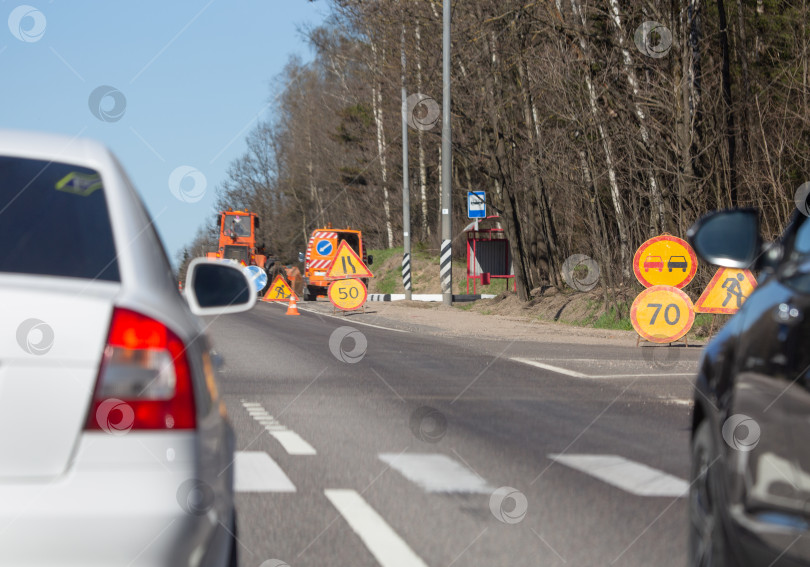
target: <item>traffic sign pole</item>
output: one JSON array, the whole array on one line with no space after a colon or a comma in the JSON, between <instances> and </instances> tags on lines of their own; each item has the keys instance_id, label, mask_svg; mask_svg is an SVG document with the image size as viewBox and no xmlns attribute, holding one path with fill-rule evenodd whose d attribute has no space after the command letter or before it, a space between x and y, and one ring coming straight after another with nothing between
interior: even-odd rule
<instances>
[{"instance_id":1,"label":"traffic sign pole","mask_svg":"<svg viewBox=\"0 0 810 567\"><path fill-rule=\"evenodd\" d=\"M405 43L405 26L403 22L401 33L401 90L402 106L401 110L403 151L402 155L403 165L403 184L402 188L403 208L403 244L404 248L403 257L402 276L406 300L412 300L410 265L411 248L410 227L410 204L408 138L407 111L407 95L405 82L406 66Z\"/></svg>"},{"instance_id":2,"label":"traffic sign pole","mask_svg":"<svg viewBox=\"0 0 810 567\"><path fill-rule=\"evenodd\" d=\"M440 273L443 301L445 305L452 305L452 217L451 184L452 178L451 163L451 123L450 57L451 44L450 37L451 11L451 0L443 0L443 76L442 119L441 172L442 186L441 197L442 239L440 251Z\"/></svg>"}]
</instances>

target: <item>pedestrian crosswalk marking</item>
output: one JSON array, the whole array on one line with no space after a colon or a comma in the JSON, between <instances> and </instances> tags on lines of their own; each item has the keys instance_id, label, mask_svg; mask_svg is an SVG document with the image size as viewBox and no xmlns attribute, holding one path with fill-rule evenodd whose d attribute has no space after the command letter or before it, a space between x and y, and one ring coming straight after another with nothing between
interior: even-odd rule
<instances>
[{"instance_id":1,"label":"pedestrian crosswalk marking","mask_svg":"<svg viewBox=\"0 0 810 567\"><path fill-rule=\"evenodd\" d=\"M684 497L689 487L688 483L684 480L654 468L614 455L552 454L548 457L556 462L574 469L634 495L652 497Z\"/></svg>"},{"instance_id":2,"label":"pedestrian crosswalk marking","mask_svg":"<svg viewBox=\"0 0 810 567\"><path fill-rule=\"evenodd\" d=\"M234 488L236 492L296 492L295 486L280 467L265 451L236 451L234 465Z\"/></svg>"},{"instance_id":3,"label":"pedestrian crosswalk marking","mask_svg":"<svg viewBox=\"0 0 810 567\"><path fill-rule=\"evenodd\" d=\"M443 454L393 453L381 453L378 457L403 476L428 492L437 493L490 493L495 489L483 479L456 461Z\"/></svg>"}]
</instances>

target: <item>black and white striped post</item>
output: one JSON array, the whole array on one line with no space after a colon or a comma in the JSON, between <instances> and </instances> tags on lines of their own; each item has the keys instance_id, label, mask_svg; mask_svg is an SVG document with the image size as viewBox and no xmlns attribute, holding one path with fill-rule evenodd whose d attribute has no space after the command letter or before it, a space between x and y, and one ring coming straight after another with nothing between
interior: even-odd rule
<instances>
[{"instance_id":1,"label":"black and white striped post","mask_svg":"<svg viewBox=\"0 0 810 567\"><path fill-rule=\"evenodd\" d=\"M443 240L441 245L440 258L440 276L442 291L443 295L450 292L451 302L452 300L452 289L451 285L452 281L452 240ZM446 303L443 296L443 301Z\"/></svg>"},{"instance_id":2,"label":"black and white striped post","mask_svg":"<svg viewBox=\"0 0 810 567\"><path fill-rule=\"evenodd\" d=\"M402 266L402 276L404 287L407 295L412 289L411 282L411 258L410 253L405 253L403 257Z\"/></svg>"},{"instance_id":3,"label":"black and white striped post","mask_svg":"<svg viewBox=\"0 0 810 567\"><path fill-rule=\"evenodd\" d=\"M443 79L442 114L441 177L442 181L441 196L442 240L440 254L440 276L442 288L443 304L452 306L452 264L451 260L452 240L452 215L451 192L452 173L451 168L451 134L450 113L451 109L450 88L450 40L451 6L450 0L443 0Z\"/></svg>"}]
</instances>

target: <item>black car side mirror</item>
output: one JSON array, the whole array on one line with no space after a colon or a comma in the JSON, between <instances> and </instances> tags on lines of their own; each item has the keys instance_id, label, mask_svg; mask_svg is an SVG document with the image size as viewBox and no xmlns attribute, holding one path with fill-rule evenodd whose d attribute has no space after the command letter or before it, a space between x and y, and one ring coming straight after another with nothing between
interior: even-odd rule
<instances>
[{"instance_id":1,"label":"black car side mirror","mask_svg":"<svg viewBox=\"0 0 810 567\"><path fill-rule=\"evenodd\" d=\"M369 266L373 264L373 255L368 255L367 258L367 262L366 262Z\"/></svg>"},{"instance_id":2,"label":"black car side mirror","mask_svg":"<svg viewBox=\"0 0 810 567\"><path fill-rule=\"evenodd\" d=\"M698 255L707 262L714 265L731 268L753 269L761 255L762 244L759 232L759 215L757 210L748 208L712 212L699 219L687 232L687 239Z\"/></svg>"}]
</instances>

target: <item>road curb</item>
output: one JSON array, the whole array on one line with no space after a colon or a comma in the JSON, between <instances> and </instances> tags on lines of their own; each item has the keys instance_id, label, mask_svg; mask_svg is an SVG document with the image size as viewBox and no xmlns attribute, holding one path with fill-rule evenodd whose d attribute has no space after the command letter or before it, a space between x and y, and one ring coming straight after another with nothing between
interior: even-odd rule
<instances>
[{"instance_id":1,"label":"road curb","mask_svg":"<svg viewBox=\"0 0 810 567\"><path fill-rule=\"evenodd\" d=\"M497 296L493 294L467 294L465 295L453 295L453 302L468 302L475 301L479 299L491 299ZM399 301L405 299L405 294L368 294L368 301ZM443 298L442 294L412 294L412 301L441 302Z\"/></svg>"}]
</instances>

